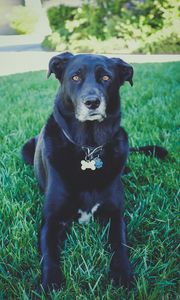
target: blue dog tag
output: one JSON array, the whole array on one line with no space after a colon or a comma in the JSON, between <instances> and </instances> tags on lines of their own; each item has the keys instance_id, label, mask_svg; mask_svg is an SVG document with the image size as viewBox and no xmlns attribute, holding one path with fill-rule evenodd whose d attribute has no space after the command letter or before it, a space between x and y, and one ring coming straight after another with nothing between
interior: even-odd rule
<instances>
[{"instance_id":1,"label":"blue dog tag","mask_svg":"<svg viewBox=\"0 0 180 300\"><path fill-rule=\"evenodd\" d=\"M98 157L94 159L96 168L99 169L103 167L103 161Z\"/></svg>"}]
</instances>

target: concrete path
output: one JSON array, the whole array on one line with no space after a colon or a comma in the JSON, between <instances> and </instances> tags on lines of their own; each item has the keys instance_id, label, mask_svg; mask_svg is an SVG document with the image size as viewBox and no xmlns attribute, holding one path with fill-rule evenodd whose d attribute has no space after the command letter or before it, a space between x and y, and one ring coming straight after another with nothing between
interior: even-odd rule
<instances>
[{"instance_id":1,"label":"concrete path","mask_svg":"<svg viewBox=\"0 0 180 300\"><path fill-rule=\"evenodd\" d=\"M0 36L0 76L26 72L30 71L47 70L49 59L58 53L52 52L44 51L41 47L41 43L44 37L37 35L31 35L27 36ZM154 62L158 63L161 62L165 62L180 61L180 55L138 55L120 54L116 54L110 55L105 54L106 56L113 57L120 57L124 60L130 63L147 63Z\"/></svg>"}]
</instances>

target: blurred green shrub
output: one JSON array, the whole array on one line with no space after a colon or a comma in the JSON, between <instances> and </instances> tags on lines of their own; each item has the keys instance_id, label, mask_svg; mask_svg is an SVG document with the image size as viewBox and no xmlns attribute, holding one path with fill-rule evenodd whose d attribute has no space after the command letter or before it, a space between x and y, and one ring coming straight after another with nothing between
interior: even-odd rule
<instances>
[{"instance_id":1,"label":"blurred green shrub","mask_svg":"<svg viewBox=\"0 0 180 300\"><path fill-rule=\"evenodd\" d=\"M147 37L143 42L139 48L138 47L137 52L148 53L180 53L180 16L179 12L180 6L180 2L175 0L170 0L171 6L162 8L163 25L160 30L158 30L151 34L147 36Z\"/></svg>"},{"instance_id":2,"label":"blurred green shrub","mask_svg":"<svg viewBox=\"0 0 180 300\"><path fill-rule=\"evenodd\" d=\"M10 15L10 24L11 28L15 29L15 31L19 34L29 34L33 32L35 28L39 18L37 14L31 9L27 7L21 6L15 6L12 10L11 14Z\"/></svg>"},{"instance_id":3,"label":"blurred green shrub","mask_svg":"<svg viewBox=\"0 0 180 300\"><path fill-rule=\"evenodd\" d=\"M52 8L47 12L52 30L56 32L46 38L43 44L47 48L53 49L59 51L59 49L67 49L78 52L96 52L113 53L117 52L150 53L179 53L179 34L177 28L180 28L180 23L176 24L179 19L179 11L180 5L178 0L143 0L132 0L128 2L124 0L97 0L95 1L84 1L82 7L76 8L72 8L61 5L57 8Z\"/></svg>"},{"instance_id":4,"label":"blurred green shrub","mask_svg":"<svg viewBox=\"0 0 180 300\"><path fill-rule=\"evenodd\" d=\"M166 27L156 32L150 36L149 37L135 52L138 53L150 53L154 54L159 53L157 54L170 53L180 53L180 33L179 31L177 32L174 27Z\"/></svg>"},{"instance_id":5,"label":"blurred green shrub","mask_svg":"<svg viewBox=\"0 0 180 300\"><path fill-rule=\"evenodd\" d=\"M69 34L68 30L66 28L66 21L68 20L70 21L74 19L74 15L76 10L76 8L71 7L63 5L58 6L60 7L53 7L49 8L47 13L49 21L52 31L56 31L60 33L63 36L68 36Z\"/></svg>"},{"instance_id":6,"label":"blurred green shrub","mask_svg":"<svg viewBox=\"0 0 180 300\"><path fill-rule=\"evenodd\" d=\"M50 35L45 37L45 38L42 44L43 47L48 50L60 51L70 50L70 51L87 53L91 52L92 53L112 53L125 52L127 53L128 44L122 39L118 39L114 37L108 39L103 41L101 40L96 39L98 38L92 36L84 39L78 39L75 34L71 36L71 40L67 42L58 32L55 32Z\"/></svg>"},{"instance_id":7,"label":"blurred green shrub","mask_svg":"<svg viewBox=\"0 0 180 300\"><path fill-rule=\"evenodd\" d=\"M42 46L46 49L50 49L56 51L62 51L67 50L67 45L65 39L57 32L55 32L50 35L45 37L44 42L43 40Z\"/></svg>"}]
</instances>

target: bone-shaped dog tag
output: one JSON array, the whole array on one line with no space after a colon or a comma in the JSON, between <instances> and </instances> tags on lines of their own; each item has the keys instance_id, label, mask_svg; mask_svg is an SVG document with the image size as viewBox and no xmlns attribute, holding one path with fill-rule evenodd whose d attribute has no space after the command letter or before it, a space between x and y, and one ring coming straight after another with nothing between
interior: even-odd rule
<instances>
[{"instance_id":1,"label":"bone-shaped dog tag","mask_svg":"<svg viewBox=\"0 0 180 300\"><path fill-rule=\"evenodd\" d=\"M95 162L94 160L89 161L83 160L81 162L81 169L84 170L88 169L95 170L96 169Z\"/></svg>"}]
</instances>

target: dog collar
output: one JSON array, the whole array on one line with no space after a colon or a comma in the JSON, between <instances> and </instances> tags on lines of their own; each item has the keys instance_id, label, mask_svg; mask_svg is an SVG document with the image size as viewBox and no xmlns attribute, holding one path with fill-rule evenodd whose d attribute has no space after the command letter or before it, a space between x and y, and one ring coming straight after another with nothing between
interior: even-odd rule
<instances>
[{"instance_id":1,"label":"dog collar","mask_svg":"<svg viewBox=\"0 0 180 300\"><path fill-rule=\"evenodd\" d=\"M90 146L84 145L80 145L78 144L73 140L68 132L67 126L65 121L62 115L58 109L59 108L55 108L54 111L54 117L56 121L60 127L65 137L73 144L81 148L85 154L85 156L84 160L81 160L81 170L83 170L83 171L88 169L92 170L101 169L103 166L103 162L101 158L100 157L102 154L104 146L104 144L97 147Z\"/></svg>"},{"instance_id":2,"label":"dog collar","mask_svg":"<svg viewBox=\"0 0 180 300\"><path fill-rule=\"evenodd\" d=\"M73 144L79 147L84 151L85 155L85 159L83 160L81 160L81 168L83 171L87 169L95 170L103 167L103 162L101 158L100 157L102 153L104 145L101 145L97 147L87 146L82 146L78 144L74 141L73 140L65 130L61 127L61 129L65 137Z\"/></svg>"}]
</instances>

